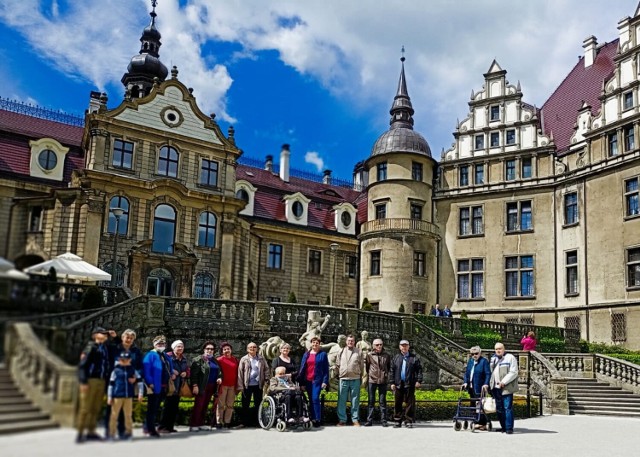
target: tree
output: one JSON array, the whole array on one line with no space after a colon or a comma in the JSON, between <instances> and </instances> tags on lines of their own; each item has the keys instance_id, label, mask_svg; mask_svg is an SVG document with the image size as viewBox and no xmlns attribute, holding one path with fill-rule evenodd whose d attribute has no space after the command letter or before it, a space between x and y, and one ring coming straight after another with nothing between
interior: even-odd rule
<instances>
[{"instance_id":1,"label":"tree","mask_svg":"<svg viewBox=\"0 0 640 457\"><path fill-rule=\"evenodd\" d=\"M372 306L366 297L362 300L361 310L366 311L373 311L373 307Z\"/></svg>"},{"instance_id":2,"label":"tree","mask_svg":"<svg viewBox=\"0 0 640 457\"><path fill-rule=\"evenodd\" d=\"M462 310L460 315L460 319L468 319L468 316L466 310Z\"/></svg>"},{"instance_id":3,"label":"tree","mask_svg":"<svg viewBox=\"0 0 640 457\"><path fill-rule=\"evenodd\" d=\"M398 312L403 313L405 313L405 309L404 304L400 304L399 307Z\"/></svg>"},{"instance_id":4,"label":"tree","mask_svg":"<svg viewBox=\"0 0 640 457\"><path fill-rule=\"evenodd\" d=\"M288 296L287 301L289 303L297 303L297 299L295 293L292 291L290 291Z\"/></svg>"}]
</instances>

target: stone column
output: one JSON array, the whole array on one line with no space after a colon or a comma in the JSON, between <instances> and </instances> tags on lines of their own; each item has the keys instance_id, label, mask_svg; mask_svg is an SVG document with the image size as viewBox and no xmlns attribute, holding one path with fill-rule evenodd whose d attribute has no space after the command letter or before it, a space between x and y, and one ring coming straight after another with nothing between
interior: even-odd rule
<instances>
[{"instance_id":1,"label":"stone column","mask_svg":"<svg viewBox=\"0 0 640 457\"><path fill-rule=\"evenodd\" d=\"M570 414L568 401L567 380L566 378L551 378L550 383L550 389L551 397L548 402L552 414L564 415L568 415Z\"/></svg>"},{"instance_id":2,"label":"stone column","mask_svg":"<svg viewBox=\"0 0 640 457\"><path fill-rule=\"evenodd\" d=\"M233 280L233 258L234 242L235 222L231 221L226 221L222 223L222 232L221 249L219 282L218 291L220 299L230 299L231 295Z\"/></svg>"},{"instance_id":3,"label":"stone column","mask_svg":"<svg viewBox=\"0 0 640 457\"><path fill-rule=\"evenodd\" d=\"M103 219L105 204L104 200L99 198L90 198L87 203L88 207L86 214L86 220L79 223L84 226L85 234L83 250L83 256L84 260L94 265L98 265L101 236L103 223Z\"/></svg>"}]
</instances>

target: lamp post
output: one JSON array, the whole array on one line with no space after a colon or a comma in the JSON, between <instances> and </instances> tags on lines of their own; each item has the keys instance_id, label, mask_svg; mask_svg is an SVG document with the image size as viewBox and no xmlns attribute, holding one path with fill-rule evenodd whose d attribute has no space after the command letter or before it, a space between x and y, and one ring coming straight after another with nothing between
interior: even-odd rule
<instances>
[{"instance_id":1,"label":"lamp post","mask_svg":"<svg viewBox=\"0 0 640 457\"><path fill-rule=\"evenodd\" d=\"M114 240L113 253L111 273L111 280L110 287L116 287L117 256L118 242L119 226L121 217L124 213L124 209L120 208L111 208L111 212L112 212L116 220L115 225ZM110 292L113 293L113 291Z\"/></svg>"},{"instance_id":2,"label":"lamp post","mask_svg":"<svg viewBox=\"0 0 640 457\"><path fill-rule=\"evenodd\" d=\"M331 286L331 305L334 306L335 287L336 275L337 252L340 246L338 243L330 243L331 254L333 258L333 268Z\"/></svg>"}]
</instances>

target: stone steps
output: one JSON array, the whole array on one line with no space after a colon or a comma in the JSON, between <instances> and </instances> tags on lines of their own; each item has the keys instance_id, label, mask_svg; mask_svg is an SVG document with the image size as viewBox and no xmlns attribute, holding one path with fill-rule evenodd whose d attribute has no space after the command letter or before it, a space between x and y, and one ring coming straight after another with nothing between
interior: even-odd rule
<instances>
[{"instance_id":1,"label":"stone steps","mask_svg":"<svg viewBox=\"0 0 640 457\"><path fill-rule=\"evenodd\" d=\"M47 414L42 412L27 399L15 386L6 368L0 366L0 435L7 434L18 433L58 427Z\"/></svg>"},{"instance_id":2,"label":"stone steps","mask_svg":"<svg viewBox=\"0 0 640 457\"><path fill-rule=\"evenodd\" d=\"M640 418L640 395L637 395L618 387L612 386L608 383L599 381L595 379L569 379L567 387L568 391L568 401L571 414L598 415L633 417Z\"/></svg>"}]
</instances>

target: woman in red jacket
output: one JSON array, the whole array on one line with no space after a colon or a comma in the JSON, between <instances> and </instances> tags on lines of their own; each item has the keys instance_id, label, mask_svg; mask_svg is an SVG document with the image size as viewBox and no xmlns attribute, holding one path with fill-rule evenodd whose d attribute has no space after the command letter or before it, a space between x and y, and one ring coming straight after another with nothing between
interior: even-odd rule
<instances>
[{"instance_id":1,"label":"woman in red jacket","mask_svg":"<svg viewBox=\"0 0 640 457\"><path fill-rule=\"evenodd\" d=\"M217 416L217 428L225 427L229 429L234 408L234 404L236 393L236 387L238 372L239 360L232 355L232 347L230 343L222 341L220 349L222 355L217 358L218 363L222 372L222 382L218 393Z\"/></svg>"}]
</instances>

